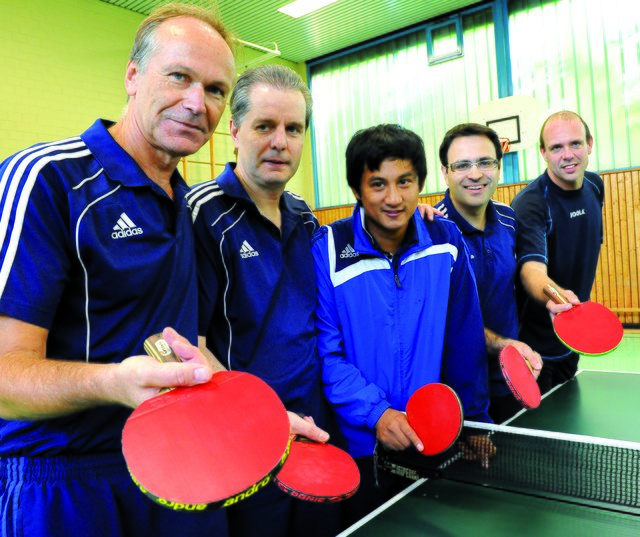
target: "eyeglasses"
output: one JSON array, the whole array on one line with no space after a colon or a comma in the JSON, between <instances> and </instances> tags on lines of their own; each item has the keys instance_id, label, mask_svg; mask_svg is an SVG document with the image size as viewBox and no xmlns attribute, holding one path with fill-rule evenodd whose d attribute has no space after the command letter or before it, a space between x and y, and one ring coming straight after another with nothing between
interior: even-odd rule
<instances>
[{"instance_id":1,"label":"eyeglasses","mask_svg":"<svg viewBox=\"0 0 640 537\"><path fill-rule=\"evenodd\" d=\"M478 170L485 172L490 171L496 169L499 165L499 161L496 159L481 159L483 160L473 161L465 160L453 162L447 166L452 172L459 173L470 171L475 165Z\"/></svg>"}]
</instances>

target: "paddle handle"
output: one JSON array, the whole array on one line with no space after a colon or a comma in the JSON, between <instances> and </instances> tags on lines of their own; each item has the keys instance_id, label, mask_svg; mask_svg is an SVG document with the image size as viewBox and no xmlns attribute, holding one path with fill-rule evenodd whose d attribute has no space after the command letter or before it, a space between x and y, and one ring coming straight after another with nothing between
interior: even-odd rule
<instances>
[{"instance_id":1,"label":"paddle handle","mask_svg":"<svg viewBox=\"0 0 640 537\"><path fill-rule=\"evenodd\" d=\"M164 339L161 333L147 337L144 342L144 348L148 355L162 363L175 362L180 362L182 361L175 353L169 345ZM162 388L159 393L167 393L175 388Z\"/></svg>"},{"instance_id":2,"label":"paddle handle","mask_svg":"<svg viewBox=\"0 0 640 537\"><path fill-rule=\"evenodd\" d=\"M551 300L557 304L567 304L570 302L566 298L559 293L556 288L549 284L544 287L543 291L545 295Z\"/></svg>"},{"instance_id":3,"label":"paddle handle","mask_svg":"<svg viewBox=\"0 0 640 537\"><path fill-rule=\"evenodd\" d=\"M144 342L144 348L146 352L160 362L164 363L171 362L181 362L181 359L176 355L167 342L163 339L162 334L156 334L148 337Z\"/></svg>"}]
</instances>

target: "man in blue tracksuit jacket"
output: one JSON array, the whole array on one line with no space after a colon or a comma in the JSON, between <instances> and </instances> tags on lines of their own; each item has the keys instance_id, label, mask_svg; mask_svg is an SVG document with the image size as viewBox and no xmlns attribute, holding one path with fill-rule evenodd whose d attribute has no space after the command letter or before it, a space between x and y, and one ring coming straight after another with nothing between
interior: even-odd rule
<instances>
[{"instance_id":1,"label":"man in blue tracksuit jacket","mask_svg":"<svg viewBox=\"0 0 640 537\"><path fill-rule=\"evenodd\" d=\"M418 197L426 177L426 160L422 140L414 133L396 125L381 125L357 132L347 147L347 180L358 201L352 218L343 219L323 228L314 236L312 248L317 275L318 297L317 315L318 347L323 363L323 380L327 397L335 409L351 455L355 457L361 470L361 490L345 504L347 521L352 522L384 501L407 483L397 476L379 475L376 483L372 458L377 440L388 449L404 449L413 445L420 449L419 440L409 425L403 412L409 398L415 390L427 383L446 382L460 396L466 420L488 421L488 401L487 361L481 312L473 275L462 235L454 223L441 218L426 223L417 211Z\"/></svg>"}]
</instances>

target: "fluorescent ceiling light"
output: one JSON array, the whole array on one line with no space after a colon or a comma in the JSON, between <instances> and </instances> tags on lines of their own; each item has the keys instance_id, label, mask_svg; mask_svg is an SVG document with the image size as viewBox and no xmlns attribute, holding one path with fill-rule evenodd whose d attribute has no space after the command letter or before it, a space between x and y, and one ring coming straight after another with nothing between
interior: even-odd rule
<instances>
[{"instance_id":1,"label":"fluorescent ceiling light","mask_svg":"<svg viewBox=\"0 0 640 537\"><path fill-rule=\"evenodd\" d=\"M337 1L338 0L297 0L277 10L294 18L298 18L320 9Z\"/></svg>"}]
</instances>

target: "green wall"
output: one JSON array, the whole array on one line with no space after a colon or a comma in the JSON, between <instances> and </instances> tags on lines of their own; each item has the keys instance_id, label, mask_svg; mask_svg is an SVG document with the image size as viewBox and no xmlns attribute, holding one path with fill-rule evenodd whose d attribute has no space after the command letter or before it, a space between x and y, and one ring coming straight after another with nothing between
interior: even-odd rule
<instances>
[{"instance_id":1,"label":"green wall","mask_svg":"<svg viewBox=\"0 0 640 537\"><path fill-rule=\"evenodd\" d=\"M144 16L97 0L0 0L0 55L4 83L0 84L0 160L32 144L78 135L99 117L116 120L120 117L126 103L124 84L125 68L135 32ZM308 141L299 171L287 187L311 202L314 198L310 146ZM241 49L238 53L239 70L243 70L243 64L259 55L254 51ZM306 79L305 65L278 60L269 60L289 65ZM232 144L223 144L222 160L233 160ZM218 132L228 133L228 111L220 122Z\"/></svg>"},{"instance_id":2,"label":"green wall","mask_svg":"<svg viewBox=\"0 0 640 537\"><path fill-rule=\"evenodd\" d=\"M97 0L30 0L22 2L11 0L0 0L0 44L4 81L0 86L0 158L4 158L16 151L37 142L53 140L79 134L98 117L118 119L126 102L123 80L127 60L134 33L142 17L132 12L105 4Z\"/></svg>"}]
</instances>

